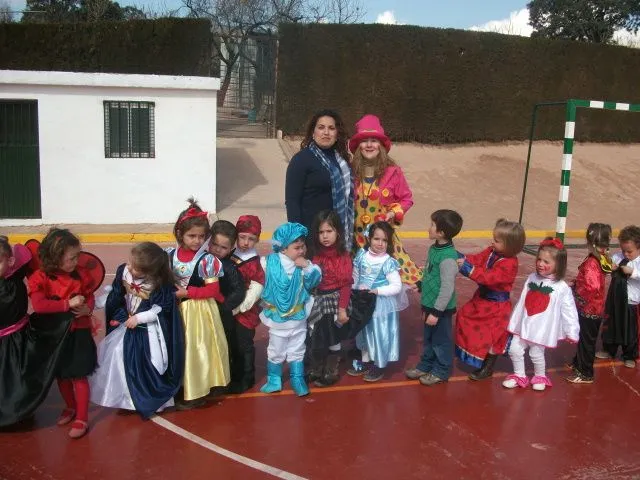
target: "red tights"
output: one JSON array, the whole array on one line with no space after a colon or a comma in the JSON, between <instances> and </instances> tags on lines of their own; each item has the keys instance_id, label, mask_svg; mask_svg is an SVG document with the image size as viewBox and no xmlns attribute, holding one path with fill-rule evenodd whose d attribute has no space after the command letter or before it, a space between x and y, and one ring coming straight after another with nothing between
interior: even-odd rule
<instances>
[{"instance_id":1,"label":"red tights","mask_svg":"<svg viewBox=\"0 0 640 480\"><path fill-rule=\"evenodd\" d=\"M88 421L88 411L90 392L88 380L85 376L84 378L74 379L57 379L59 389L67 408L76 410L76 419L86 422Z\"/></svg>"}]
</instances>

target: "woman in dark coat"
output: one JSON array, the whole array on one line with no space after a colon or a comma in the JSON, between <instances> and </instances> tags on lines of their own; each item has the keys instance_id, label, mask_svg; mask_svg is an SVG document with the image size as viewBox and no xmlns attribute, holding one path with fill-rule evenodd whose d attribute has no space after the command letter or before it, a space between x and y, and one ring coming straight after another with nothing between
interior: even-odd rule
<instances>
[{"instance_id":1,"label":"woman in dark coat","mask_svg":"<svg viewBox=\"0 0 640 480\"><path fill-rule=\"evenodd\" d=\"M300 223L309 229L309 240L317 233L310 230L316 214L323 210L335 210L345 228L347 249L351 247L354 221L354 195L353 176L348 162L347 143L347 134L342 119L335 111L323 110L316 113L308 124L305 137L301 143L301 149L291 160L287 169L285 189L285 199L288 221Z\"/></svg>"}]
</instances>

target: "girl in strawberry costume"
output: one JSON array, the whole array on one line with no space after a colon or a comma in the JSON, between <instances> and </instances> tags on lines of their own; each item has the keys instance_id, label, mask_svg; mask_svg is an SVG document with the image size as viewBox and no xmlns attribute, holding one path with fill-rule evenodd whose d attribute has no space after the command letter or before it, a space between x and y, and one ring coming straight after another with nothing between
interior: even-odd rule
<instances>
[{"instance_id":1,"label":"girl in strawberry costume","mask_svg":"<svg viewBox=\"0 0 640 480\"><path fill-rule=\"evenodd\" d=\"M545 348L555 348L560 340L567 340L573 343L578 343L580 329L577 310L571 288L564 280L567 264L567 253L561 240L548 237L540 243L536 260L536 271L528 276L518 302L513 311L507 330L513 335L509 350L509 355L514 365L514 374L507 376L502 385L509 389L517 387L525 388L531 383L533 390L542 391L552 384L545 371ZM529 380L525 373L524 354L527 347L534 367L534 376Z\"/></svg>"},{"instance_id":2,"label":"girl in strawberry costume","mask_svg":"<svg viewBox=\"0 0 640 480\"><path fill-rule=\"evenodd\" d=\"M356 133L349 141L349 149L353 154L352 163L355 185L355 233L354 237L356 250L367 246L365 230L377 221L387 221L394 229L393 243L394 247L393 256L399 263L402 282L409 285L419 284L422 277L422 272L409 257L395 231L402 223L406 213L413 204L412 192L401 169L388 154L391 147L391 141L386 135L378 117L371 115L365 115L356 124Z\"/></svg>"}]
</instances>

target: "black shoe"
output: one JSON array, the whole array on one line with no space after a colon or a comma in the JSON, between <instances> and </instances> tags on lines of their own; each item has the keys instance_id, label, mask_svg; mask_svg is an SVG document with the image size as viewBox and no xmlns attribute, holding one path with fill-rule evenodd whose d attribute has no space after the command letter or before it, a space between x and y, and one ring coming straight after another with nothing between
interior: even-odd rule
<instances>
[{"instance_id":1,"label":"black shoe","mask_svg":"<svg viewBox=\"0 0 640 480\"><path fill-rule=\"evenodd\" d=\"M469 378L476 381L482 380L491 377L493 374L493 370L495 363L497 359L497 355L491 354L487 354L480 369L476 370L469 375Z\"/></svg>"},{"instance_id":2,"label":"black shoe","mask_svg":"<svg viewBox=\"0 0 640 480\"><path fill-rule=\"evenodd\" d=\"M175 406L177 410L182 411L186 411L205 406L207 402L205 398L203 397L197 399L188 401L184 400L180 401L181 402L176 402Z\"/></svg>"},{"instance_id":3,"label":"black shoe","mask_svg":"<svg viewBox=\"0 0 640 480\"><path fill-rule=\"evenodd\" d=\"M306 376L307 383L323 380L325 373L325 368L327 360L327 356L325 351L320 350L312 350L309 356L309 364L307 368L305 378Z\"/></svg>"},{"instance_id":4,"label":"black shoe","mask_svg":"<svg viewBox=\"0 0 640 480\"><path fill-rule=\"evenodd\" d=\"M339 366L341 358L339 353L331 353L327 358L324 370L323 371L323 375L313 383L319 387L325 387L330 386L338 382L339 378Z\"/></svg>"}]
</instances>

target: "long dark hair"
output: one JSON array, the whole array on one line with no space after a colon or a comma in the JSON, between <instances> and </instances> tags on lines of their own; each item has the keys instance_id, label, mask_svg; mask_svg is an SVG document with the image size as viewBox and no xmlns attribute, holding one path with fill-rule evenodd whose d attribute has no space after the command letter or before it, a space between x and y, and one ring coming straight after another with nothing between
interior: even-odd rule
<instances>
[{"instance_id":1,"label":"long dark hair","mask_svg":"<svg viewBox=\"0 0 640 480\"><path fill-rule=\"evenodd\" d=\"M152 242L143 242L134 246L131 251L131 258L135 268L137 270L144 275L146 279L156 287L165 286L172 286L175 282L168 255L160 246Z\"/></svg>"},{"instance_id":2,"label":"long dark hair","mask_svg":"<svg viewBox=\"0 0 640 480\"><path fill-rule=\"evenodd\" d=\"M334 210L322 210L314 218L312 225L311 234L313 236L311 257L315 255L320 251L322 247L319 241L319 231L322 224L326 223L337 232L337 237L335 246L338 254L343 254L347 251L345 243L345 231L339 216Z\"/></svg>"},{"instance_id":3,"label":"long dark hair","mask_svg":"<svg viewBox=\"0 0 640 480\"><path fill-rule=\"evenodd\" d=\"M67 229L63 229L52 227L43 240L38 249L38 253L40 258L41 268L46 274L52 274L60 268L65 251L69 248L80 246L80 240Z\"/></svg>"},{"instance_id":4,"label":"long dark hair","mask_svg":"<svg viewBox=\"0 0 640 480\"><path fill-rule=\"evenodd\" d=\"M367 239L367 249L371 248L370 247L370 242L374 235L376 230L381 230L385 233L387 240L387 246L386 253L392 256L394 252L394 232L393 228L388 222L384 221L378 221L371 225L368 232Z\"/></svg>"},{"instance_id":5,"label":"long dark hair","mask_svg":"<svg viewBox=\"0 0 640 480\"><path fill-rule=\"evenodd\" d=\"M326 116L333 118L335 122L337 133L336 143L334 145L335 149L347 162L349 158L347 150L347 146L348 136L345 125L340 115L334 110L325 109L317 112L312 116L307 126L305 136L301 142L300 147L302 149L306 148L313 140L313 134L317 123L320 118Z\"/></svg>"}]
</instances>

